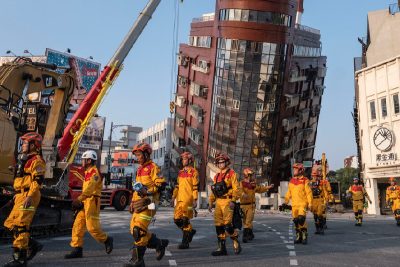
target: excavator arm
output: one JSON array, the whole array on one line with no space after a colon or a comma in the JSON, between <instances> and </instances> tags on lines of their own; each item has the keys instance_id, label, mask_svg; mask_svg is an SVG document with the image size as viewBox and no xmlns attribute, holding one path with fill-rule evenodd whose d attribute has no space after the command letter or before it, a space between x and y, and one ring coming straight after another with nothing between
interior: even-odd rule
<instances>
[{"instance_id":1,"label":"excavator arm","mask_svg":"<svg viewBox=\"0 0 400 267\"><path fill-rule=\"evenodd\" d=\"M69 123L65 128L64 133L58 144L58 156L60 160L64 160L69 163L72 162L76 154L79 142L91 119L98 109L104 97L117 77L122 68L122 63L147 24L159 4L162 0L149 0L149 2L141 13L113 56L103 70L97 81L96 81Z\"/></svg>"}]
</instances>

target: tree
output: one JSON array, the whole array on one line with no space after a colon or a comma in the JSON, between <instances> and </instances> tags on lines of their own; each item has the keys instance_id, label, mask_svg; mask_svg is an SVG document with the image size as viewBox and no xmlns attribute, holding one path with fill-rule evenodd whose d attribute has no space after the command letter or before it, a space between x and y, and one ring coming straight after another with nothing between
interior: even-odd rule
<instances>
[{"instance_id":1,"label":"tree","mask_svg":"<svg viewBox=\"0 0 400 267\"><path fill-rule=\"evenodd\" d=\"M344 192L348 189L353 182L353 178L356 177L358 177L359 170L355 168L347 167L349 168L343 168L336 170L336 172L335 179L339 182L340 182L341 187L341 191Z\"/></svg>"}]
</instances>

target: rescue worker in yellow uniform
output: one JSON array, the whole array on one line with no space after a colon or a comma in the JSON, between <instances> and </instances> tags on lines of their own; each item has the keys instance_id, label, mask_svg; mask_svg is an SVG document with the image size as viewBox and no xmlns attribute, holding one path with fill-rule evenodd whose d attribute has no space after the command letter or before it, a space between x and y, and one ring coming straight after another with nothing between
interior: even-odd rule
<instances>
[{"instance_id":1,"label":"rescue worker in yellow uniform","mask_svg":"<svg viewBox=\"0 0 400 267\"><path fill-rule=\"evenodd\" d=\"M386 190L386 202L388 206L391 206L393 214L395 215L396 223L397 221L397 226L400 226L400 187L398 186L394 177L390 177L389 179L390 185Z\"/></svg>"},{"instance_id":2,"label":"rescue worker in yellow uniform","mask_svg":"<svg viewBox=\"0 0 400 267\"><path fill-rule=\"evenodd\" d=\"M326 193L325 196L325 209L322 218L323 230L327 229L327 223L326 225L327 217L327 204L332 205L334 204L334 196L333 196L330 182L326 179L321 179L321 182L324 189ZM321 177L322 177L322 167L319 167L318 170L318 176Z\"/></svg>"},{"instance_id":3,"label":"rescue worker in yellow uniform","mask_svg":"<svg viewBox=\"0 0 400 267\"><path fill-rule=\"evenodd\" d=\"M132 202L130 206L130 212L133 213L130 225L130 230L134 240L134 245L132 249L132 256L130 261L123 266L128 267L145 266L144 259L146 248L156 249L156 260L161 260L165 253L165 250L169 242L167 239L158 239L155 234L151 233L148 228L152 220L156 213L155 205L158 205L160 194L166 184L165 179L160 174L160 169L151 159L152 147L145 143L141 143L134 146L132 153L135 155L139 164L136 175L136 183L139 183L141 187L135 191L132 198Z\"/></svg>"},{"instance_id":4,"label":"rescue worker in yellow uniform","mask_svg":"<svg viewBox=\"0 0 400 267\"><path fill-rule=\"evenodd\" d=\"M292 215L293 221L295 225L296 231L296 238L295 243L307 244L307 238L308 240L306 217L307 209L312 210L312 192L309 185L309 180L304 175L304 168L303 164L299 163L295 163L293 166L293 176L290 181L288 186L288 190L285 196L285 205L287 205L291 199L292 207Z\"/></svg>"},{"instance_id":5,"label":"rescue worker in yellow uniform","mask_svg":"<svg viewBox=\"0 0 400 267\"><path fill-rule=\"evenodd\" d=\"M255 204L255 193L262 193L266 192L273 187L273 185L267 186L257 185L254 175L254 171L250 168L245 168L243 171L244 178L240 183L242 194L240 198L240 205L243 215L243 235L242 240L245 244L250 240L254 239L253 227L253 223L256 205Z\"/></svg>"},{"instance_id":6,"label":"rescue worker in yellow uniform","mask_svg":"<svg viewBox=\"0 0 400 267\"><path fill-rule=\"evenodd\" d=\"M356 177L354 178L353 179L353 183L347 191L347 192L352 198L353 210L355 215L355 219L356 221L355 226L362 226L363 214L364 205L365 201L365 198L367 198L370 204L372 203L364 187L360 182L360 178Z\"/></svg>"},{"instance_id":7,"label":"rescue worker in yellow uniform","mask_svg":"<svg viewBox=\"0 0 400 267\"><path fill-rule=\"evenodd\" d=\"M18 162L16 168L16 174L13 186L15 191L13 199L14 205L10 214L4 223L5 228L12 232L13 236L13 261L3 265L7 267L27 266L27 261L31 259L42 249L42 245L30 237L30 226L40 201L41 197L40 189L44 179L45 170L46 166L41 154L42 136L34 132L30 132L20 137L23 143L21 153L18 157Z\"/></svg>"},{"instance_id":8,"label":"rescue worker in yellow uniform","mask_svg":"<svg viewBox=\"0 0 400 267\"><path fill-rule=\"evenodd\" d=\"M311 212L313 213L316 230L315 234L324 234L324 221L323 214L325 213L326 207L325 199L327 198L327 191L322 182L321 172L319 170L320 166L314 166L312 170L312 178L309 183L312 193L313 198L312 201L312 208Z\"/></svg>"},{"instance_id":9,"label":"rescue worker in yellow uniform","mask_svg":"<svg viewBox=\"0 0 400 267\"><path fill-rule=\"evenodd\" d=\"M113 247L113 238L109 236L101 229L100 220L100 200L103 181L96 166L97 154L94 150L87 150L82 155L82 166L85 170L85 174L82 188L82 192L80 196L71 203L75 212L75 218L72 231L72 239L69 245L72 247L72 251L64 256L65 259L80 258L83 256L84 235L87 230L96 241L105 245L106 254L111 254Z\"/></svg>"},{"instance_id":10,"label":"rescue worker in yellow uniform","mask_svg":"<svg viewBox=\"0 0 400 267\"><path fill-rule=\"evenodd\" d=\"M220 172L214 176L211 188L212 192L209 197L209 211L212 212L212 208L215 202L214 220L218 241L218 248L212 252L212 256L218 256L227 255L226 244L226 234L229 235L233 242L234 253L238 255L241 251L241 247L238 238L238 231L234 227L232 222L234 209L236 201L240 199L241 191L236 172L229 168L230 159L226 154L217 153L215 162Z\"/></svg>"},{"instance_id":11,"label":"rescue worker in yellow uniform","mask_svg":"<svg viewBox=\"0 0 400 267\"><path fill-rule=\"evenodd\" d=\"M194 210L197 206L198 192L198 172L192 165L194 161L193 156L190 152L185 152L181 154L183 169L179 171L177 180L177 184L173 192L171 203L174 205L175 199L177 203L175 207L174 214L174 222L183 232L182 243L177 247L180 249L185 249L189 248L189 244L192 240L196 232L191 225L190 221L193 217Z\"/></svg>"}]
</instances>

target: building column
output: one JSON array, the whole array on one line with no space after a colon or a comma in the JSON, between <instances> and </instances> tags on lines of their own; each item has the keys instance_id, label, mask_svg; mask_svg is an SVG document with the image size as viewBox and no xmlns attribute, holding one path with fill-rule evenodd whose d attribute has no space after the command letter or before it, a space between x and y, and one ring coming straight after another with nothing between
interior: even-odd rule
<instances>
[{"instance_id":1,"label":"building column","mask_svg":"<svg viewBox=\"0 0 400 267\"><path fill-rule=\"evenodd\" d=\"M379 196L378 187L378 183L377 179L369 178L366 180L365 187L367 192L372 202L372 204L369 204L368 202L368 207L367 211L369 215L370 214L380 215Z\"/></svg>"}]
</instances>

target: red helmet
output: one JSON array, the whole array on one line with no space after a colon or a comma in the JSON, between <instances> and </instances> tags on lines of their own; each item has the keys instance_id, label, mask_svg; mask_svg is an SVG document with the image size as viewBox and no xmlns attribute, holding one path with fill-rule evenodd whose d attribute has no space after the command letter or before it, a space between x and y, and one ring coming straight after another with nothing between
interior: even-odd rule
<instances>
[{"instance_id":1,"label":"red helmet","mask_svg":"<svg viewBox=\"0 0 400 267\"><path fill-rule=\"evenodd\" d=\"M192 153L189 152L185 152L180 155L182 159L187 159L190 161L188 162L193 162L194 159Z\"/></svg>"},{"instance_id":2,"label":"red helmet","mask_svg":"<svg viewBox=\"0 0 400 267\"><path fill-rule=\"evenodd\" d=\"M250 168L246 168L243 170L243 174L246 176L248 176L254 174L254 171Z\"/></svg>"},{"instance_id":3,"label":"red helmet","mask_svg":"<svg viewBox=\"0 0 400 267\"><path fill-rule=\"evenodd\" d=\"M39 149L40 149L42 145L42 141L43 139L41 135L35 132L31 132L24 134L21 138L22 141L30 143L33 142L36 148Z\"/></svg>"},{"instance_id":4,"label":"red helmet","mask_svg":"<svg viewBox=\"0 0 400 267\"><path fill-rule=\"evenodd\" d=\"M304 167L302 163L294 163L293 165L293 169L298 169L300 171L304 171Z\"/></svg>"},{"instance_id":5,"label":"red helmet","mask_svg":"<svg viewBox=\"0 0 400 267\"><path fill-rule=\"evenodd\" d=\"M389 180L389 182L393 182L396 183L396 181L394 177L390 177Z\"/></svg>"},{"instance_id":6,"label":"red helmet","mask_svg":"<svg viewBox=\"0 0 400 267\"><path fill-rule=\"evenodd\" d=\"M218 163L225 162L229 164L230 163L230 159L228 155L222 153L218 153L217 155L216 153L215 162L216 163Z\"/></svg>"},{"instance_id":7,"label":"red helmet","mask_svg":"<svg viewBox=\"0 0 400 267\"><path fill-rule=\"evenodd\" d=\"M144 153L145 152L149 154L149 156L152 152L152 149L150 145L146 143L140 143L135 145L132 151L132 153L134 153L138 151L140 151Z\"/></svg>"}]
</instances>

